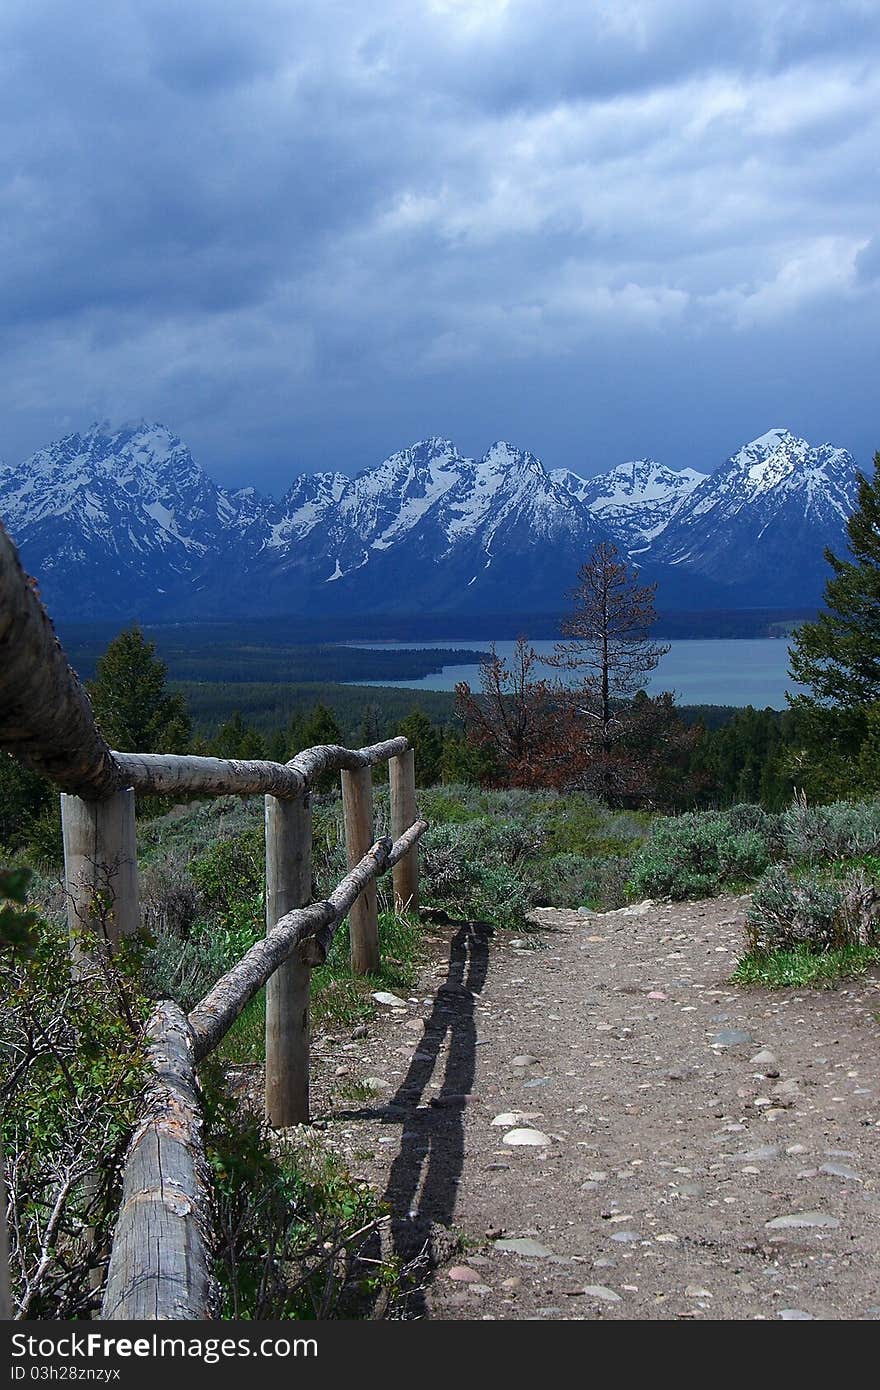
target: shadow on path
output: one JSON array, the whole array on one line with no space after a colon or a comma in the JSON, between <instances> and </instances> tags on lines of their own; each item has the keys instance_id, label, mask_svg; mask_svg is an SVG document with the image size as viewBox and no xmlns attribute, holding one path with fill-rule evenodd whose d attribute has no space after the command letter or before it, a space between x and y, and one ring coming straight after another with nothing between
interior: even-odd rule
<instances>
[{"instance_id":1,"label":"shadow on path","mask_svg":"<svg viewBox=\"0 0 880 1390\"><path fill-rule=\"evenodd\" d=\"M383 1199L390 1209L393 1251L403 1266L434 1250L434 1225L452 1226L464 1161L464 1109L474 1081L477 1043L475 1005L487 978L492 930L488 925L466 923L459 928L451 939L447 978L437 989L432 1007L402 1083L385 1107L368 1112L389 1123L403 1123L400 1150L392 1165ZM441 1084L425 1104L423 1096L439 1065L441 1049L449 1040ZM408 1298L408 1317L426 1317L427 1311L423 1294L418 1290Z\"/></svg>"}]
</instances>

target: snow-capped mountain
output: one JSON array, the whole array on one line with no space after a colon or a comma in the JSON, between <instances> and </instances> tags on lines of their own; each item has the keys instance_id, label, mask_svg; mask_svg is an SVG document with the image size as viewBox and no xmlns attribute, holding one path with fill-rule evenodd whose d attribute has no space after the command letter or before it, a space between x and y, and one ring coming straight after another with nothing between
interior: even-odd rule
<instances>
[{"instance_id":1,"label":"snow-capped mountain","mask_svg":"<svg viewBox=\"0 0 880 1390\"><path fill-rule=\"evenodd\" d=\"M650 559L735 588L746 586L760 603L769 592L779 604L801 602L803 593L818 599L829 572L823 554L825 545L842 555L846 549L846 522L856 504L857 474L855 461L846 450L827 444L812 446L786 429L776 428L745 445L692 491L651 546Z\"/></svg>"},{"instance_id":2,"label":"snow-capped mountain","mask_svg":"<svg viewBox=\"0 0 880 1390\"><path fill-rule=\"evenodd\" d=\"M605 536L584 507L549 477L537 457L497 441L479 461L463 457L449 440L433 438L398 452L377 467L333 485L340 493L313 530L295 546L263 545L249 565L249 581L281 612L295 586L310 609L333 611L367 609L412 612L414 608L486 610L540 602L554 584L570 588L578 565L595 540Z\"/></svg>"},{"instance_id":3,"label":"snow-capped mountain","mask_svg":"<svg viewBox=\"0 0 880 1390\"><path fill-rule=\"evenodd\" d=\"M676 471L647 457L620 464L607 472L585 479L566 469L554 470L550 475L584 504L595 518L601 522L621 547L632 553L640 553L667 526L696 487L705 480L706 475L688 468Z\"/></svg>"},{"instance_id":4,"label":"snow-capped mountain","mask_svg":"<svg viewBox=\"0 0 880 1390\"><path fill-rule=\"evenodd\" d=\"M499 440L479 459L466 458L449 440L431 437L352 477L333 472L299 476L279 501L246 487L232 493L214 484L178 437L164 426L141 422L117 430L103 423L56 441L19 466L0 468L0 513L52 612L61 617L190 617L344 612L551 612L564 608L579 566L599 540L612 539L659 587L659 606L693 608L810 604L819 600L826 575L823 547L845 552L845 523L855 501L856 467L847 451L827 445L815 448L785 430L773 430L744 447L713 474L671 469L650 459L631 461L587 480L563 468L548 474L537 457Z\"/></svg>"},{"instance_id":5,"label":"snow-capped mountain","mask_svg":"<svg viewBox=\"0 0 880 1390\"><path fill-rule=\"evenodd\" d=\"M138 611L138 605L152 603L198 573L207 559L225 544L241 510L196 464L186 446L166 427L142 422L115 430L105 424L95 424L84 434L71 434L41 450L17 468L8 468L0 477L0 515L22 551L26 564L38 576L47 601L61 611L83 610L83 617L102 612Z\"/></svg>"}]
</instances>

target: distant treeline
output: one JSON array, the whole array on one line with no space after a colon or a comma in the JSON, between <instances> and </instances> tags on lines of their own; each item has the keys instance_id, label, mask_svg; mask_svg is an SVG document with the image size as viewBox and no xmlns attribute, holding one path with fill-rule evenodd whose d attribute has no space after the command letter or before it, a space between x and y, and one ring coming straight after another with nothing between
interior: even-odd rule
<instances>
[{"instance_id":1,"label":"distant treeline","mask_svg":"<svg viewBox=\"0 0 880 1390\"><path fill-rule=\"evenodd\" d=\"M416 706L440 729L453 723L453 693L390 687L367 687L310 681L296 684L199 682L171 682L173 688L184 695L196 732L208 738L237 712L249 726L266 737L289 726L291 719L322 705L332 711L348 742L357 741L366 719L381 739L396 732L397 725Z\"/></svg>"},{"instance_id":2,"label":"distant treeline","mask_svg":"<svg viewBox=\"0 0 880 1390\"><path fill-rule=\"evenodd\" d=\"M229 632L213 636L203 628L144 633L153 641L172 681L248 683L376 681L418 679L441 671L445 665L477 664L483 653L466 649L404 650L375 649L355 646L262 644L253 637L248 640ZM97 638L73 640L67 650L72 664L82 678L91 679L107 642Z\"/></svg>"}]
</instances>

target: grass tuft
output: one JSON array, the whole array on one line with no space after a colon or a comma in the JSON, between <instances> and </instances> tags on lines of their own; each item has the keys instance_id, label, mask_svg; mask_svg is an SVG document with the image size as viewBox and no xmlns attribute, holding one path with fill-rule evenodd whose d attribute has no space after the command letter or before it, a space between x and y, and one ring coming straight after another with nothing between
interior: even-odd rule
<instances>
[{"instance_id":1,"label":"grass tuft","mask_svg":"<svg viewBox=\"0 0 880 1390\"><path fill-rule=\"evenodd\" d=\"M865 974L869 967L880 963L880 946L853 945L817 952L805 944L790 949L768 952L750 951L741 958L731 978L734 984L777 989L792 987L806 987L829 988L843 979Z\"/></svg>"}]
</instances>

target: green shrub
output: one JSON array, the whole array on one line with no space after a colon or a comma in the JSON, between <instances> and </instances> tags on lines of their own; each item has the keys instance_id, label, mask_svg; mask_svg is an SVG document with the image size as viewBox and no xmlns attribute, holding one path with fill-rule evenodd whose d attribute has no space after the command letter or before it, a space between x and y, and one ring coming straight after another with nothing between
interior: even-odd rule
<instances>
[{"instance_id":1,"label":"green shrub","mask_svg":"<svg viewBox=\"0 0 880 1390\"><path fill-rule=\"evenodd\" d=\"M758 834L766 843L771 856L776 857L783 849L783 818L780 814L768 812L761 806L750 803L738 803L723 811L724 818L734 833L751 832Z\"/></svg>"},{"instance_id":2,"label":"green shrub","mask_svg":"<svg viewBox=\"0 0 880 1390\"><path fill-rule=\"evenodd\" d=\"M632 882L635 893L680 900L717 894L725 886L754 878L769 864L770 848L766 839L755 830L735 831L724 814L687 813L681 816L655 822L651 837L640 849L633 860Z\"/></svg>"},{"instance_id":3,"label":"green shrub","mask_svg":"<svg viewBox=\"0 0 880 1390\"><path fill-rule=\"evenodd\" d=\"M251 902L262 894L265 874L265 838L262 824L227 838L219 839L190 863L190 874L200 894L205 911L223 913L237 912L243 902Z\"/></svg>"},{"instance_id":4,"label":"green shrub","mask_svg":"<svg viewBox=\"0 0 880 1390\"><path fill-rule=\"evenodd\" d=\"M817 870L795 876L787 865L775 865L767 871L754 890L746 921L746 941L749 951L764 954L804 947L818 953L858 946L876 946L879 940L877 926L877 894L861 868L836 878Z\"/></svg>"},{"instance_id":5,"label":"green shrub","mask_svg":"<svg viewBox=\"0 0 880 1390\"><path fill-rule=\"evenodd\" d=\"M8 945L0 949L0 1059L0 1118L9 1186L12 1292L19 1315L31 1319L71 1320L90 1316L97 1296L89 1271L105 1257L118 1206L122 1162L143 1085L141 1031L146 1005L130 975L100 957L89 977L72 980L66 925L29 917L25 924L31 938L25 951Z\"/></svg>"},{"instance_id":6,"label":"green shrub","mask_svg":"<svg viewBox=\"0 0 880 1390\"><path fill-rule=\"evenodd\" d=\"M811 864L837 858L850 858L880 853L880 803L835 802L824 806L809 806L804 799L799 798L782 816L782 840L786 856L797 863Z\"/></svg>"},{"instance_id":7,"label":"green shrub","mask_svg":"<svg viewBox=\"0 0 880 1390\"><path fill-rule=\"evenodd\" d=\"M486 921L502 926L521 928L534 900L532 890L512 862L521 856L524 846L522 837L506 835L504 825L481 821L472 821L461 825L448 824L435 827L424 840L422 852L422 893L426 901L467 918Z\"/></svg>"},{"instance_id":8,"label":"green shrub","mask_svg":"<svg viewBox=\"0 0 880 1390\"><path fill-rule=\"evenodd\" d=\"M380 1289L392 1299L402 1292L396 1262L376 1257L376 1232L385 1210L367 1183L353 1181L338 1159L308 1135L271 1139L262 1120L226 1094L217 1068L205 1068L207 1158L213 1172L217 1234L214 1269L220 1292L222 1318L255 1320L322 1319L363 1314Z\"/></svg>"},{"instance_id":9,"label":"green shrub","mask_svg":"<svg viewBox=\"0 0 880 1390\"><path fill-rule=\"evenodd\" d=\"M534 874L536 899L540 905L561 908L591 907L595 910L611 909L621 906L626 900L626 886L630 875L631 861L627 856L610 856L588 857L580 854L562 853L528 866L527 870L530 880Z\"/></svg>"},{"instance_id":10,"label":"green shrub","mask_svg":"<svg viewBox=\"0 0 880 1390\"><path fill-rule=\"evenodd\" d=\"M193 1008L224 973L237 963L263 932L246 927L233 928L219 924L199 921L183 936L159 930L143 948L141 958L142 986L147 996L153 999L172 998L187 1012Z\"/></svg>"},{"instance_id":11,"label":"green shrub","mask_svg":"<svg viewBox=\"0 0 880 1390\"><path fill-rule=\"evenodd\" d=\"M870 966L880 963L880 947L852 946L817 952L805 944L786 950L775 950L771 952L747 952L738 963L732 977L733 982L740 985L779 988L829 987L841 979L864 974Z\"/></svg>"}]
</instances>

